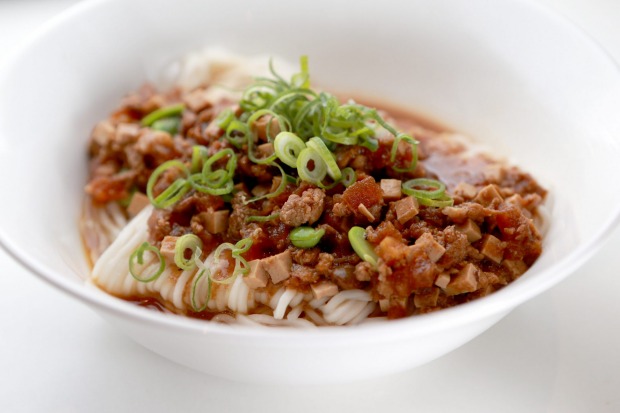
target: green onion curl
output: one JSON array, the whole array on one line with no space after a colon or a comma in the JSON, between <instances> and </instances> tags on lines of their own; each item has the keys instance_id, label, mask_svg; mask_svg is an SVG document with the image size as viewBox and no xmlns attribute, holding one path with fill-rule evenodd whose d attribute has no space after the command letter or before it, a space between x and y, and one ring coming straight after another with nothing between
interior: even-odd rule
<instances>
[{"instance_id":1,"label":"green onion curl","mask_svg":"<svg viewBox=\"0 0 620 413\"><path fill-rule=\"evenodd\" d=\"M205 177L201 174L193 174L188 178L188 182L192 188L199 192L207 193L211 195L221 196L223 195L230 194L234 188L234 184L232 180L229 180L225 182L224 186L215 188L210 186L208 182L205 182Z\"/></svg>"},{"instance_id":2,"label":"green onion curl","mask_svg":"<svg viewBox=\"0 0 620 413\"><path fill-rule=\"evenodd\" d=\"M199 271L194 280L192 285L191 296L191 301L192 309L196 312L200 312L205 311L208 305L209 301L211 297L212 287L212 280L210 274L210 269L204 268ZM198 301L199 290L204 289L203 285L206 280L207 285L206 288L207 289L206 294L200 294L206 296L205 300L203 304L199 304Z\"/></svg>"},{"instance_id":3,"label":"green onion curl","mask_svg":"<svg viewBox=\"0 0 620 413\"><path fill-rule=\"evenodd\" d=\"M176 266L184 270L191 270L196 266L195 255L202 247L202 240L194 234L185 234L177 239L175 247L175 252L174 259ZM189 259L185 259L185 250L190 249L192 254Z\"/></svg>"},{"instance_id":4,"label":"green onion curl","mask_svg":"<svg viewBox=\"0 0 620 413\"><path fill-rule=\"evenodd\" d=\"M390 160L393 164L396 160L398 146L401 140L409 143L411 147L412 157L410 164L406 168L401 168L394 165L392 168L398 172L410 172L416 169L417 163L417 146L418 142L410 136L405 134L400 133L396 135L392 147L390 156Z\"/></svg>"},{"instance_id":5,"label":"green onion curl","mask_svg":"<svg viewBox=\"0 0 620 413\"><path fill-rule=\"evenodd\" d=\"M233 178L237 165L237 156L231 148L227 148L217 152L205 161L202 170L202 174L208 182L211 182L215 187L219 187L223 186L226 180L230 180ZM225 168L214 171L212 168L215 163L226 157L228 155L228 159L226 163Z\"/></svg>"},{"instance_id":6,"label":"green onion curl","mask_svg":"<svg viewBox=\"0 0 620 413\"><path fill-rule=\"evenodd\" d=\"M270 166L277 167L281 173L281 179L279 184L275 191L271 193L269 193L243 201L244 205L255 202L262 199L266 199L275 197L283 193L286 188L288 182L287 175L279 164L275 163Z\"/></svg>"},{"instance_id":7,"label":"green onion curl","mask_svg":"<svg viewBox=\"0 0 620 413\"><path fill-rule=\"evenodd\" d=\"M437 199L444 195L446 187L445 184L437 180L428 178L417 178L406 181L402 185L402 190L405 194L414 196L419 199ZM425 189L418 189L423 188Z\"/></svg>"},{"instance_id":8,"label":"green onion curl","mask_svg":"<svg viewBox=\"0 0 620 413\"><path fill-rule=\"evenodd\" d=\"M204 162L208 157L208 151L206 147L201 145L195 145L192 149L192 157L190 169L190 173L196 173L202 170L202 165L203 167Z\"/></svg>"},{"instance_id":9,"label":"green onion curl","mask_svg":"<svg viewBox=\"0 0 620 413\"><path fill-rule=\"evenodd\" d=\"M226 130L230 124L235 118L233 111L230 109L226 109L222 111L221 111L214 120L214 121L221 129Z\"/></svg>"},{"instance_id":10,"label":"green onion curl","mask_svg":"<svg viewBox=\"0 0 620 413\"><path fill-rule=\"evenodd\" d=\"M249 130L247 124L236 119L230 121L225 129L225 137L234 147L240 148L246 143L250 135Z\"/></svg>"},{"instance_id":11,"label":"green onion curl","mask_svg":"<svg viewBox=\"0 0 620 413\"><path fill-rule=\"evenodd\" d=\"M235 244L227 243L220 244L215 250L214 255L213 268L217 269L220 259L221 254L226 250L230 250L232 258L235 260L235 265L231 274L227 277L223 279L213 279L213 272L210 273L211 281L217 284L227 285L232 283L238 275L244 275L248 274L250 269L249 263L240 255L248 251L251 246L253 241L246 237Z\"/></svg>"},{"instance_id":12,"label":"green onion curl","mask_svg":"<svg viewBox=\"0 0 620 413\"><path fill-rule=\"evenodd\" d=\"M246 253L251 247L254 241L250 238L244 238L239 241L235 244L235 248L232 252L233 257L240 257L240 255Z\"/></svg>"},{"instance_id":13,"label":"green onion curl","mask_svg":"<svg viewBox=\"0 0 620 413\"><path fill-rule=\"evenodd\" d=\"M133 278L140 282L150 282L155 280L162 274L165 269L165 261L158 249L147 242L144 242L129 256L129 271ZM146 276L139 274L134 265L144 265L144 254L146 251L153 253L159 261L159 266L156 272Z\"/></svg>"},{"instance_id":14,"label":"green onion curl","mask_svg":"<svg viewBox=\"0 0 620 413\"><path fill-rule=\"evenodd\" d=\"M268 141L272 141L276 137L271 138L271 130L274 124L274 121L277 121L278 128L282 131L290 130L290 123L282 116L271 110L265 109L261 109L252 114L247 121L247 126L250 132L247 139L248 149L248 156L251 161L258 164L272 164L277 157L275 153L265 158L257 158L254 152L255 139L255 133L253 130L254 123L264 116L269 116L271 117L266 127Z\"/></svg>"},{"instance_id":15,"label":"green onion curl","mask_svg":"<svg viewBox=\"0 0 620 413\"><path fill-rule=\"evenodd\" d=\"M180 129L181 123L181 119L178 117L169 117L167 118L159 119L152 123L151 128L155 130L163 131L168 133L171 135L175 135Z\"/></svg>"},{"instance_id":16,"label":"green onion curl","mask_svg":"<svg viewBox=\"0 0 620 413\"><path fill-rule=\"evenodd\" d=\"M160 108L152 112L141 120L142 125L147 126L151 126L155 122L161 119L166 118L180 116L184 110L185 106L182 102L178 104L172 105Z\"/></svg>"},{"instance_id":17,"label":"green onion curl","mask_svg":"<svg viewBox=\"0 0 620 413\"><path fill-rule=\"evenodd\" d=\"M275 213L267 216L248 216L244 219L246 223L253 222L268 222L273 220L277 218L280 214L279 213Z\"/></svg>"},{"instance_id":18,"label":"green onion curl","mask_svg":"<svg viewBox=\"0 0 620 413\"><path fill-rule=\"evenodd\" d=\"M230 250L231 252L235 249L235 245L228 243L221 243L216 249L214 253L214 258L212 266L214 270L217 270L220 259L221 261L220 255L226 250ZM234 271L226 277L222 279L214 279L213 277L215 271L211 271L210 275L212 282L223 285L227 285L232 283L236 277Z\"/></svg>"},{"instance_id":19,"label":"green onion curl","mask_svg":"<svg viewBox=\"0 0 620 413\"><path fill-rule=\"evenodd\" d=\"M454 202L453 198L450 197L444 194L440 197L434 199L422 198L417 198L419 204L431 207L437 207L441 208L446 207L453 206Z\"/></svg>"},{"instance_id":20,"label":"green onion curl","mask_svg":"<svg viewBox=\"0 0 620 413\"><path fill-rule=\"evenodd\" d=\"M291 167L296 168L297 159L301 151L306 148L306 145L301 138L295 134L290 132L280 132L276 137L273 144L275 153L276 155L282 162Z\"/></svg>"},{"instance_id":21,"label":"green onion curl","mask_svg":"<svg viewBox=\"0 0 620 413\"><path fill-rule=\"evenodd\" d=\"M170 160L165 162L155 169L149 178L146 189L147 195L151 203L158 209L166 208L173 205L181 199L189 190L191 186L186 179L189 174L189 170L185 164L178 160ZM174 168L178 169L184 176L183 178L179 178L176 180L156 197L154 196L153 191L154 187L157 182L159 177L165 172Z\"/></svg>"},{"instance_id":22,"label":"green onion curl","mask_svg":"<svg viewBox=\"0 0 620 413\"><path fill-rule=\"evenodd\" d=\"M221 150L204 161L201 172L192 174L188 179L189 183L196 191L220 196L231 193L234 188L233 178L237 165L237 156L231 148ZM224 168L213 170L214 164L226 157L228 157L226 164Z\"/></svg>"},{"instance_id":23,"label":"green onion curl","mask_svg":"<svg viewBox=\"0 0 620 413\"><path fill-rule=\"evenodd\" d=\"M297 169L299 177L303 180L318 186L327 174L327 166L320 154L314 148L307 147L301 151L297 160ZM313 169L310 171L310 162L313 162Z\"/></svg>"},{"instance_id":24,"label":"green onion curl","mask_svg":"<svg viewBox=\"0 0 620 413\"><path fill-rule=\"evenodd\" d=\"M330 177L336 181L340 179L342 175L340 170L337 164L333 154L327 147L321 138L316 137L312 137L306 143L307 147L311 148L318 152L325 164L327 169L327 173Z\"/></svg>"},{"instance_id":25,"label":"green onion curl","mask_svg":"<svg viewBox=\"0 0 620 413\"><path fill-rule=\"evenodd\" d=\"M355 171L351 167L347 167L343 169L342 170L342 177L341 181L344 186L348 187L355 183L357 179L357 175Z\"/></svg>"},{"instance_id":26,"label":"green onion curl","mask_svg":"<svg viewBox=\"0 0 620 413\"><path fill-rule=\"evenodd\" d=\"M308 88L310 85L310 78L308 66L308 56L303 54L300 58L300 62L301 72L296 74L292 76L291 80L291 84L293 87Z\"/></svg>"}]
</instances>

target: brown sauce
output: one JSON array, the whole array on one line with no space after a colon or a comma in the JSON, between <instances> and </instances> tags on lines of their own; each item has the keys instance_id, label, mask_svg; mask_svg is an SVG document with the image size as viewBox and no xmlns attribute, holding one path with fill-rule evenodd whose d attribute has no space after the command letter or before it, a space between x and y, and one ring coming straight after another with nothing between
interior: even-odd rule
<instances>
[{"instance_id":1,"label":"brown sauce","mask_svg":"<svg viewBox=\"0 0 620 413\"><path fill-rule=\"evenodd\" d=\"M290 277L276 285L270 284L263 291L273 293L283 286L309 292L320 283L331 283L340 290L361 289L369 292L378 305L371 315L395 318L438 310L489 294L520 276L541 253L541 237L531 221L547 192L528 174L483 155L465 156L468 147L449 137L451 131L437 122L384 102L373 100L375 106L389 114L388 118L401 130L410 132L419 142L419 163L414 172L398 173L390 168L390 145L384 144L375 152L359 147L341 147L336 150L336 159L340 168L349 167L357 171L357 182L346 188L341 184L322 192L321 200L302 201L314 186L303 182L298 186L290 184L282 195L248 205L242 202L252 196L252 190L280 178L275 168L252 164L239 151L239 167L235 173L236 194L225 203L218 197L190 192L180 203L165 210L156 210L149 221L149 242L158 247L164 236L194 233L203 240L206 254L222 242L234 243L249 236L253 241L252 247L244 256L247 260L260 259L289 251L292 257ZM96 184L122 189L111 196L110 203L130 189L144 192L145 182L154 167L170 159L191 160L191 146L200 144L217 150L231 146L221 140L222 131L208 127L218 114L213 106L196 112L185 109L181 137L167 136L142 128L124 144L114 142L102 144L94 131L91 141L91 187ZM407 197L385 200L380 184L382 179L405 180L420 177L433 178L445 183L455 203L452 209L418 206L419 211L405 219L398 203ZM326 231L317 247L304 249L293 246L288 238L293 225L286 221L282 213L294 197L300 208L321 208L320 219L306 224ZM135 107L121 107L107 122L109 127L117 131L123 125L137 123L136 113L149 113L147 107L156 96L165 102L169 96L142 91L132 103ZM377 268L370 268L352 249L346 233L354 226L368 228L366 236L380 259ZM199 216L223 209L231 211L225 232L210 234ZM169 304L152 297L133 297L122 297L144 307L166 312L176 310ZM184 315L209 321L218 313L189 311ZM248 217L275 214L280 214L269 223L249 222ZM253 311L268 314L271 308L260 305ZM410 152L403 152L401 162L407 163ZM369 100L357 97L356 102L367 104ZM223 314L234 316L234 312L226 310Z\"/></svg>"}]
</instances>

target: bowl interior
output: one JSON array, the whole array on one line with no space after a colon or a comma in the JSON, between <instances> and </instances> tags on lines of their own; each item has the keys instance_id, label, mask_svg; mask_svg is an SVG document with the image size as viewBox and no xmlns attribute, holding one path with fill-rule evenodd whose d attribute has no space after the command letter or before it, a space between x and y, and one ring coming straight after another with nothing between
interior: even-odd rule
<instances>
[{"instance_id":1,"label":"bowl interior","mask_svg":"<svg viewBox=\"0 0 620 413\"><path fill-rule=\"evenodd\" d=\"M545 241L545 253L527 274L500 294L511 306L556 282L590 254L600 237L617 218L620 195L614 177L620 176L620 116L620 77L616 66L591 42L564 21L530 4L510 1L402 1L390 7L370 1L357 2L355 8L342 2L317 1L301 4L231 0L177 2L169 12L170 3L162 0L109 1L84 3L47 26L21 49L0 75L0 182L4 195L3 212L0 216L1 239L11 252L49 280L91 299L95 294L81 287L88 272L77 227L86 172L86 142L94 122L106 117L123 95L149 79L156 80L165 66L189 51L216 44L241 54L278 55L295 62L300 55L309 54L312 78L329 89L358 92L386 99L437 119L470 136L534 174L550 191L551 227ZM480 305L508 306L493 296Z\"/></svg>"}]
</instances>

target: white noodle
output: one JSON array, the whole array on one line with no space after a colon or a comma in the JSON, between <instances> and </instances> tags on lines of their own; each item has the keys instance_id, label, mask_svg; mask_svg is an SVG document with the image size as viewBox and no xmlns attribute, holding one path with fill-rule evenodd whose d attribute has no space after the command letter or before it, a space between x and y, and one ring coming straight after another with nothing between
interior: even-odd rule
<instances>
[{"instance_id":1,"label":"white noodle","mask_svg":"<svg viewBox=\"0 0 620 413\"><path fill-rule=\"evenodd\" d=\"M274 318L279 319L283 319L285 312L292 300L296 295L298 291L291 289L287 289L280 297L274 310Z\"/></svg>"}]
</instances>

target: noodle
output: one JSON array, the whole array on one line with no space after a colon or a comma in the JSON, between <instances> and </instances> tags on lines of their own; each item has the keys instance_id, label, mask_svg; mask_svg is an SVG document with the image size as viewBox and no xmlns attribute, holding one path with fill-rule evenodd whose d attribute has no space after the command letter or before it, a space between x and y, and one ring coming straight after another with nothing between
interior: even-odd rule
<instances>
[{"instance_id":1,"label":"noodle","mask_svg":"<svg viewBox=\"0 0 620 413\"><path fill-rule=\"evenodd\" d=\"M495 160L460 135L421 127L413 116L381 111L310 89L307 60L301 59L302 72L294 74L289 82L274 73L275 79L261 78L242 93L236 92L249 83L251 74L269 74L266 66L218 50L191 55L169 72L179 73L175 88L162 94L149 85L126 97L118 110L95 127L90 138L91 175L80 228L92 267L91 281L104 291L121 298L154 300L170 312L229 324L290 327L341 326L428 313L488 295L522 275L540 255L550 218L544 203L546 192L528 173Z\"/></svg>"}]
</instances>

